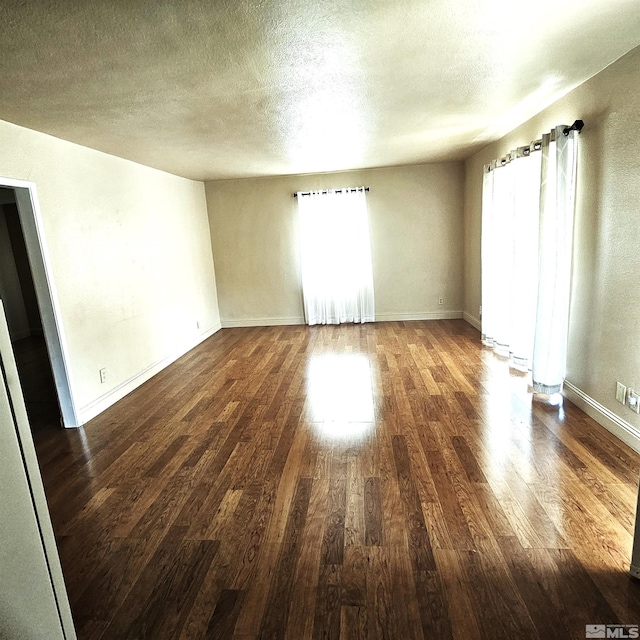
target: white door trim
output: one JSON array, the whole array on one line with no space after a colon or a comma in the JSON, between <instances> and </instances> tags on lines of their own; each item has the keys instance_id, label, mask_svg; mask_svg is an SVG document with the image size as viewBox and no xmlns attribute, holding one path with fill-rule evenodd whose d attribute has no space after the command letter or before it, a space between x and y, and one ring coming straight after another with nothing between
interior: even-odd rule
<instances>
[{"instance_id":1,"label":"white door trim","mask_svg":"<svg viewBox=\"0 0 640 640\"><path fill-rule=\"evenodd\" d=\"M35 182L0 177L0 186L15 189L17 207L23 232L43 326L45 340L50 359L64 426L70 428L81 426L77 409L73 397L71 376L67 343L64 331L44 230Z\"/></svg>"}]
</instances>

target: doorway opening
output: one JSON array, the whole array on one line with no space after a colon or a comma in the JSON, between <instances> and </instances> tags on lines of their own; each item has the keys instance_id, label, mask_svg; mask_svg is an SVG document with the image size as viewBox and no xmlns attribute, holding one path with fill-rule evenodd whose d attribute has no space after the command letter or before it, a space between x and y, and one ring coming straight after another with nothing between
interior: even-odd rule
<instances>
[{"instance_id":1,"label":"doorway opening","mask_svg":"<svg viewBox=\"0 0 640 640\"><path fill-rule=\"evenodd\" d=\"M69 427L79 426L70 388L65 347L55 301L55 294L49 268L34 184L0 178L0 297L3 301L7 323L30 423L34 432L62 426Z\"/></svg>"}]
</instances>

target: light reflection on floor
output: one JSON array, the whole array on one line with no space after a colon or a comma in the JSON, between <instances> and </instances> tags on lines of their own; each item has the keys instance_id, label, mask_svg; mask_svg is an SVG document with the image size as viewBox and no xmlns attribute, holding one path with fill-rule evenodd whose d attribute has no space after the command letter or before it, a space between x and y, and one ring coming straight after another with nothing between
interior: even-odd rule
<instances>
[{"instance_id":1,"label":"light reflection on floor","mask_svg":"<svg viewBox=\"0 0 640 640\"><path fill-rule=\"evenodd\" d=\"M535 424L544 421L544 415L548 414L553 422L563 422L565 418L564 407L564 396L560 393L549 395L534 393L531 373L514 369L508 360L487 349L484 353L483 361L491 375L481 377L482 392L479 398L480 413L484 426L480 433L482 442L489 455L489 465L499 479L518 478L532 488L547 485L555 486L559 467L546 461L540 454L540 444L536 444L536 433L545 428ZM534 496L535 491L524 490L518 496L519 508L529 515L537 513L539 502ZM554 450L563 446L561 440L552 440L550 445ZM537 409L537 418L533 413L534 403ZM558 490L562 492L561 484L557 484Z\"/></svg>"},{"instance_id":2,"label":"light reflection on floor","mask_svg":"<svg viewBox=\"0 0 640 640\"><path fill-rule=\"evenodd\" d=\"M307 373L307 395L310 413L309 418L320 436L334 440L351 439L363 437L373 430L375 418L371 368L368 356L361 354L324 354L311 357Z\"/></svg>"}]
</instances>

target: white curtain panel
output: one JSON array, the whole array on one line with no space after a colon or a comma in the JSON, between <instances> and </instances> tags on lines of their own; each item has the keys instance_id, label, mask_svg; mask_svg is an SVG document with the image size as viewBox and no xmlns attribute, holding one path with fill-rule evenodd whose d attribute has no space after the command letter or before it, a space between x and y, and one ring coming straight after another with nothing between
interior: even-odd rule
<instances>
[{"instance_id":1,"label":"white curtain panel","mask_svg":"<svg viewBox=\"0 0 640 640\"><path fill-rule=\"evenodd\" d=\"M539 270L537 307L532 375L534 392L547 394L557 393L561 390L565 375L569 314L577 161L577 131L571 131L567 137L562 134L563 126L555 129L555 145L550 144L550 136L544 135L542 143L542 175L540 197Z\"/></svg>"},{"instance_id":2,"label":"white curtain panel","mask_svg":"<svg viewBox=\"0 0 640 640\"><path fill-rule=\"evenodd\" d=\"M482 330L484 343L503 355L512 359L514 365L523 369L530 369L533 349L537 289L538 227L538 207L540 180L540 153L535 156L515 158L505 166L484 173L482 241L482 277L483 289Z\"/></svg>"},{"instance_id":3,"label":"white curtain panel","mask_svg":"<svg viewBox=\"0 0 640 640\"><path fill-rule=\"evenodd\" d=\"M308 325L373 322L375 318L372 264L366 195L364 189L355 191L343 190L330 190L326 192L313 192L309 195L297 194L300 224L302 280L305 315Z\"/></svg>"},{"instance_id":4,"label":"white curtain panel","mask_svg":"<svg viewBox=\"0 0 640 640\"><path fill-rule=\"evenodd\" d=\"M577 151L577 131L572 131L564 137L564 125L555 128L555 143L550 134L543 136L541 153L524 153L523 149L512 152L505 166L492 165L491 170L484 173L482 235L482 326L483 342L511 360L515 367L532 370L534 392L552 394L561 390L565 369L568 324Z\"/></svg>"}]
</instances>

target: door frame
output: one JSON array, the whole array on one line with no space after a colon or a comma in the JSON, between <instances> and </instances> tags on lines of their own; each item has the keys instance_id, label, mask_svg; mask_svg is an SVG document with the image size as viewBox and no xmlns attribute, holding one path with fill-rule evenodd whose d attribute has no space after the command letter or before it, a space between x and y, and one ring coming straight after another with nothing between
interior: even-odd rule
<instances>
[{"instance_id":1,"label":"door frame","mask_svg":"<svg viewBox=\"0 0 640 640\"><path fill-rule=\"evenodd\" d=\"M72 428L82 426L72 392L72 385L69 362L68 344L65 336L48 249L45 238L44 227L35 182L13 179L0 176L0 187L14 188L19 218L23 233L43 327L45 341L50 360L64 428Z\"/></svg>"}]
</instances>

